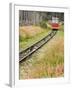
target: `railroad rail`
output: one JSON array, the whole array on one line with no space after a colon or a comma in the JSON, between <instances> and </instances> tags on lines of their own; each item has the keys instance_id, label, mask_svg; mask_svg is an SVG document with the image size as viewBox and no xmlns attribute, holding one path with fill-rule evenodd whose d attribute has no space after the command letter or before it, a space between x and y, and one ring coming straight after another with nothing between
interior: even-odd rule
<instances>
[{"instance_id":1,"label":"railroad rail","mask_svg":"<svg viewBox=\"0 0 72 90\"><path fill-rule=\"evenodd\" d=\"M19 62L23 61L24 60L29 56L34 53L34 52L40 48L46 43L50 40L56 35L57 31L51 31L49 34L39 41L26 49L19 52Z\"/></svg>"}]
</instances>

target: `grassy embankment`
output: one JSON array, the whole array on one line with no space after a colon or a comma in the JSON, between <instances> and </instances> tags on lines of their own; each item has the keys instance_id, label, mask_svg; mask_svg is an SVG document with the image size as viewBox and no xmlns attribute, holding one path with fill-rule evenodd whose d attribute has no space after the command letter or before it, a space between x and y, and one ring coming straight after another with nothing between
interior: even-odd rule
<instances>
[{"instance_id":1,"label":"grassy embankment","mask_svg":"<svg viewBox=\"0 0 72 90\"><path fill-rule=\"evenodd\" d=\"M37 51L29 58L28 59L28 60L19 64L20 65L19 70L20 79L27 79L36 78L40 78L55 77L63 77L64 75L64 32L62 31L63 27L60 28L61 31L58 31L57 35L49 42L42 47L42 48ZM47 34L47 29L44 33L43 31L39 33L36 33L35 36L33 32L34 37L33 35L29 40L30 41L25 41L28 43L28 46L30 42L30 46L32 44L31 41L34 43L35 41L40 39L45 35ZM27 47L27 45L25 46L23 47ZM29 35L31 34L29 33L28 33ZM20 45L22 43L21 41ZM40 35L39 37L37 36ZM32 35L32 32L31 33Z\"/></svg>"},{"instance_id":2,"label":"grassy embankment","mask_svg":"<svg viewBox=\"0 0 72 90\"><path fill-rule=\"evenodd\" d=\"M19 28L19 34L20 32L19 37L19 44L20 50L24 49L32 45L38 41L40 40L47 35L48 35L49 29L45 29L38 26L24 26Z\"/></svg>"}]
</instances>

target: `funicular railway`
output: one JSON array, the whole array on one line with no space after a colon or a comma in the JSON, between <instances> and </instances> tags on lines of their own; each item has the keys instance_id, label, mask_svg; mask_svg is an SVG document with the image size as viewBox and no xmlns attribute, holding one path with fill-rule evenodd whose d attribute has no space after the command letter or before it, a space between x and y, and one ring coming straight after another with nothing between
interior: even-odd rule
<instances>
[{"instance_id":1,"label":"funicular railway","mask_svg":"<svg viewBox=\"0 0 72 90\"><path fill-rule=\"evenodd\" d=\"M49 34L42 39L31 46L26 49L19 52L19 62L26 60L26 58L32 54L44 45L53 38L56 34L59 28L59 18L55 16L53 17L52 18L51 27L52 29Z\"/></svg>"},{"instance_id":2,"label":"funicular railway","mask_svg":"<svg viewBox=\"0 0 72 90\"><path fill-rule=\"evenodd\" d=\"M30 55L40 48L51 39L54 37L57 32L58 31L51 31L50 34L49 34L41 40L36 43L33 45L24 50L19 53L20 57L19 56L19 61L21 61L25 59Z\"/></svg>"}]
</instances>

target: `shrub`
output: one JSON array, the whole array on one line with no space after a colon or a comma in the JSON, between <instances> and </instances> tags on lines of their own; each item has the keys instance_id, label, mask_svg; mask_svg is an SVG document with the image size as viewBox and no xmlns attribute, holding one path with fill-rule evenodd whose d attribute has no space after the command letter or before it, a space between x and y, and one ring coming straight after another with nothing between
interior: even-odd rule
<instances>
[{"instance_id":1,"label":"shrub","mask_svg":"<svg viewBox=\"0 0 72 90\"><path fill-rule=\"evenodd\" d=\"M19 40L20 42L24 41L24 37L20 35L19 36Z\"/></svg>"},{"instance_id":2,"label":"shrub","mask_svg":"<svg viewBox=\"0 0 72 90\"><path fill-rule=\"evenodd\" d=\"M47 25L45 21L41 21L43 22L40 22L40 27L47 29Z\"/></svg>"}]
</instances>

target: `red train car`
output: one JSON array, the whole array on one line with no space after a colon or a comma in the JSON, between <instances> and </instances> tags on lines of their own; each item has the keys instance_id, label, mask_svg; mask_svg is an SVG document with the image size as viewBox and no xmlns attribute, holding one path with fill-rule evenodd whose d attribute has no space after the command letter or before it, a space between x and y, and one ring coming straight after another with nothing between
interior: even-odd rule
<instances>
[{"instance_id":1,"label":"red train car","mask_svg":"<svg viewBox=\"0 0 72 90\"><path fill-rule=\"evenodd\" d=\"M58 30L59 28L59 18L57 17L52 17L52 23L51 24L52 30Z\"/></svg>"}]
</instances>

